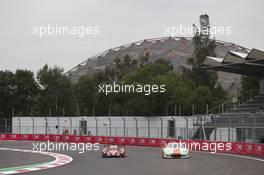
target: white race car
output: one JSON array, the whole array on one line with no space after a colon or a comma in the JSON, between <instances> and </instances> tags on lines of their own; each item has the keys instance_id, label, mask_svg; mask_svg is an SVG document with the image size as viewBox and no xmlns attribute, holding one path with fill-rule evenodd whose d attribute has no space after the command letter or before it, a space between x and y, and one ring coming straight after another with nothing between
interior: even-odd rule
<instances>
[{"instance_id":1,"label":"white race car","mask_svg":"<svg viewBox=\"0 0 264 175\"><path fill-rule=\"evenodd\" d=\"M165 144L163 148L162 149L162 157L165 158L188 158L189 151L186 147L186 144L185 143L175 142L172 142Z\"/></svg>"}]
</instances>

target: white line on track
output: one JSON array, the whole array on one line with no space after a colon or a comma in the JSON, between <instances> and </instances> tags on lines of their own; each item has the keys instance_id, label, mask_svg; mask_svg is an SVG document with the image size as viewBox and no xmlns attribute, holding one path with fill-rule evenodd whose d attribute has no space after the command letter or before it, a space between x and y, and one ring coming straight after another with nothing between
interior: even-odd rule
<instances>
[{"instance_id":1,"label":"white line on track","mask_svg":"<svg viewBox=\"0 0 264 175\"><path fill-rule=\"evenodd\" d=\"M19 149L5 148L0 148L0 150L11 151L23 152L30 153L35 153L47 155L55 158L55 160L53 161L42 163L37 164L20 166L16 167L4 168L0 168L0 175L11 174L23 173L28 172L46 169L53 168L64 165L70 163L73 159L73 158L67 155L62 154L58 153L48 152L40 152L36 151Z\"/></svg>"}]
</instances>

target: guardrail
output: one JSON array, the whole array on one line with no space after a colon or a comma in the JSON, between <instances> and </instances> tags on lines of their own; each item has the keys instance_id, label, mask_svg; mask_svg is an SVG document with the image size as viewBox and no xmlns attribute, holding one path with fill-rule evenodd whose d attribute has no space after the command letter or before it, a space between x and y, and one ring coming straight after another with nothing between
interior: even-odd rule
<instances>
[{"instance_id":1,"label":"guardrail","mask_svg":"<svg viewBox=\"0 0 264 175\"><path fill-rule=\"evenodd\" d=\"M0 134L0 140L6 140L29 141L34 141L38 142L43 141L68 142L83 143L89 143L112 144L116 144L136 146L157 147L161 147L165 143L173 141L179 142L179 139L161 138L151 138L129 137L121 137L99 136L86 136L64 135L57 135L35 134ZM220 151L219 145L216 151L218 152L245 155L264 156L264 144L245 143L235 142L220 142L197 140L182 140L180 141L188 144L193 145L192 143L197 143L203 146L195 151L212 151L216 149L216 144L222 145L222 149ZM228 147L224 147L225 144L230 144L230 150Z\"/></svg>"}]
</instances>

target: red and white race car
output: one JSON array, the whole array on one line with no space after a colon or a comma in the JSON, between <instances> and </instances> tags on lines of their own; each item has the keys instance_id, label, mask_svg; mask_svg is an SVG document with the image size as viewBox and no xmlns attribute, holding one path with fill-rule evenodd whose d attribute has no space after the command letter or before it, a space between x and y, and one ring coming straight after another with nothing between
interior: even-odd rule
<instances>
[{"instance_id":1,"label":"red and white race car","mask_svg":"<svg viewBox=\"0 0 264 175\"><path fill-rule=\"evenodd\" d=\"M114 145L104 145L102 149L102 156L103 158L110 157L123 157L121 158L125 157L125 148L124 146Z\"/></svg>"},{"instance_id":2,"label":"red and white race car","mask_svg":"<svg viewBox=\"0 0 264 175\"><path fill-rule=\"evenodd\" d=\"M188 158L189 152L190 151L186 148L186 144L185 143L175 142L171 142L166 144L165 144L162 149L162 157L165 158L175 158L179 157L184 158Z\"/></svg>"}]
</instances>

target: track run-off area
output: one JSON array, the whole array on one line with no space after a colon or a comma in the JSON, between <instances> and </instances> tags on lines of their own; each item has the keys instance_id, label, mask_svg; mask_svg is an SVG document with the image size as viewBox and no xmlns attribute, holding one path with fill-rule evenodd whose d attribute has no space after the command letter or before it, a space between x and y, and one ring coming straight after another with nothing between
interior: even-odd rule
<instances>
[{"instance_id":1,"label":"track run-off area","mask_svg":"<svg viewBox=\"0 0 264 175\"><path fill-rule=\"evenodd\" d=\"M134 146L126 146L126 150L127 154L125 158L102 158L100 150L85 151L84 153L78 153L78 151L56 151L57 154L48 153L44 154L36 153L32 153L33 145L33 141L0 141L0 148L9 148L7 149L0 149L0 175L3 170L14 170L14 167L31 168L35 166L38 166L32 169L39 171L25 172L22 174L39 175L82 175L86 174L99 175L105 174L110 175L133 175L137 174L142 175L165 175L173 174L196 175L212 174L215 175L237 175L259 175L264 173L264 158L219 153L199 152L191 152L189 159L163 159L161 156L161 149L159 148ZM63 155L68 156L62 167L55 162L57 160L55 155ZM49 163L53 164L53 167L48 167ZM20 150L31 150L29 152ZM37 169L39 166L40 170Z\"/></svg>"}]
</instances>

